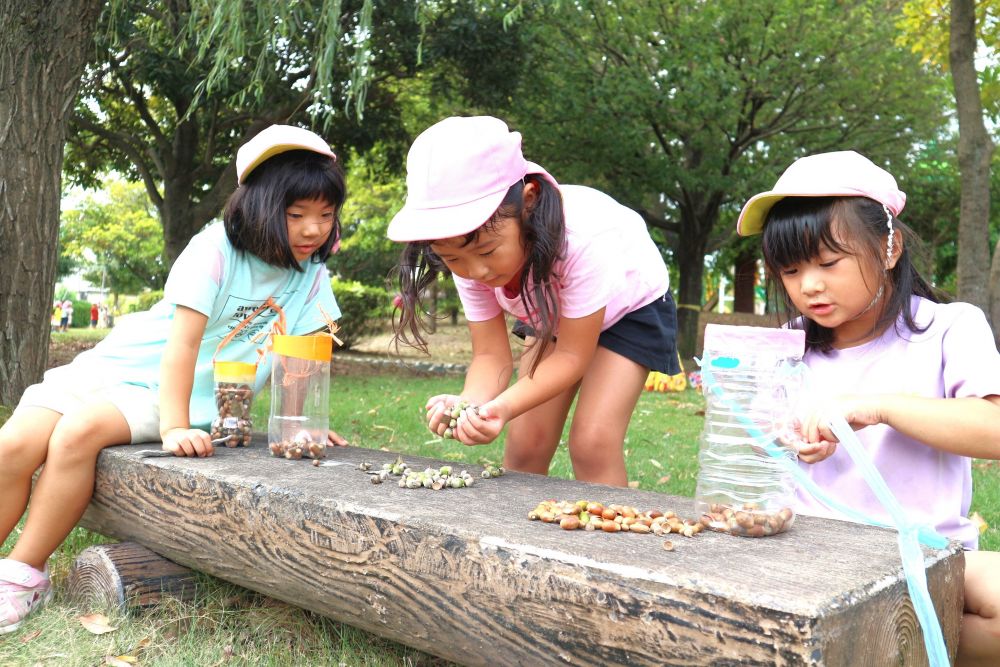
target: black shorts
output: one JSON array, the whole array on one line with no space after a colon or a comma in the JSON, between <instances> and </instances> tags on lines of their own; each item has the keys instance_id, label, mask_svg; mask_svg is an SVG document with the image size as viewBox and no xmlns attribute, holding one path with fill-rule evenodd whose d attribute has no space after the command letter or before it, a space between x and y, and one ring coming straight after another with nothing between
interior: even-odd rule
<instances>
[{"instance_id":1,"label":"black shorts","mask_svg":"<svg viewBox=\"0 0 1000 667\"><path fill-rule=\"evenodd\" d=\"M627 314L620 320L600 334L597 344L652 370L671 375L681 372L676 345L677 321L676 307L669 292L649 304ZM531 326L519 320L512 327L512 333L522 339L536 334Z\"/></svg>"}]
</instances>

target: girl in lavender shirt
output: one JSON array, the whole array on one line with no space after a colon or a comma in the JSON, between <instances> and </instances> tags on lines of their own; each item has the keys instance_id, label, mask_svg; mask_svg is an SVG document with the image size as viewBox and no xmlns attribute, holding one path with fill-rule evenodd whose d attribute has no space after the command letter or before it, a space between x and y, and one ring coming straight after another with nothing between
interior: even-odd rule
<instances>
[{"instance_id":1,"label":"girl in lavender shirt","mask_svg":"<svg viewBox=\"0 0 1000 667\"><path fill-rule=\"evenodd\" d=\"M669 293L667 269L640 216L606 195L586 187L559 185L544 169L522 157L520 133L510 131L503 121L490 117L452 117L431 126L414 141L407 159L407 202L391 223L387 234L393 240L407 243L400 266L401 317L397 327L397 341L423 346L420 299L442 271L452 272L468 320L474 354L461 395L433 395L426 404L429 429L471 445L492 442L508 424L504 464L511 469L546 474L575 395L578 401L569 436L569 451L576 479L625 486L627 481L622 444L629 421L650 369L671 374L679 372L675 343L676 311ZM514 332L527 340L517 381L508 387L514 366L504 313L515 318ZM453 407L464 402L479 408L462 410L452 422Z\"/></svg>"},{"instance_id":2,"label":"girl in lavender shirt","mask_svg":"<svg viewBox=\"0 0 1000 667\"><path fill-rule=\"evenodd\" d=\"M788 325L806 329L806 361L814 381L852 427L892 491L914 521L929 525L966 546L965 610L958 652L958 665L1000 665L1000 553L977 551L979 533L967 517L971 500L971 458L1000 459L1000 355L983 311L967 303L944 303L910 262L910 231L897 218L906 200L892 176L859 154L847 151L809 156L792 163L772 190L749 199L737 221L740 235L763 233L763 252L771 283L786 313L801 316ZM848 454L839 448L827 422L814 413L803 419L799 457L811 478L840 501L872 517L888 522L888 517ZM843 518L800 492L798 512Z\"/></svg>"}]
</instances>

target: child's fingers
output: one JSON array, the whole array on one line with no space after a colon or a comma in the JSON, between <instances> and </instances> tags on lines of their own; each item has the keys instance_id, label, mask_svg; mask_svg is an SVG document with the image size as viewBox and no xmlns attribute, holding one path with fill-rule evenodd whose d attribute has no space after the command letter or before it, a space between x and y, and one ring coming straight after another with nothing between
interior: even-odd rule
<instances>
[{"instance_id":1,"label":"child's fingers","mask_svg":"<svg viewBox=\"0 0 1000 667\"><path fill-rule=\"evenodd\" d=\"M812 443L800 443L797 447L798 459L806 463L812 464L823 460L829 457L835 452L837 443L829 440L823 440Z\"/></svg>"},{"instance_id":2,"label":"child's fingers","mask_svg":"<svg viewBox=\"0 0 1000 667\"><path fill-rule=\"evenodd\" d=\"M457 397L451 395L443 394L433 396L428 399L425 405L425 410L430 410L433 408L438 407L443 410L453 403Z\"/></svg>"},{"instance_id":3,"label":"child's fingers","mask_svg":"<svg viewBox=\"0 0 1000 667\"><path fill-rule=\"evenodd\" d=\"M503 424L499 418L483 414L482 407L479 411L467 410L460 416L456 428L464 444L485 444L493 441L498 436Z\"/></svg>"},{"instance_id":4,"label":"child's fingers","mask_svg":"<svg viewBox=\"0 0 1000 667\"><path fill-rule=\"evenodd\" d=\"M214 452L214 448L212 444L209 434L203 431L192 429L190 438L197 456L202 457L212 456Z\"/></svg>"},{"instance_id":5,"label":"child's fingers","mask_svg":"<svg viewBox=\"0 0 1000 667\"><path fill-rule=\"evenodd\" d=\"M178 429L171 432L164 441L164 448L178 456L191 456L204 457L211 456L214 451L209 434L199 429Z\"/></svg>"},{"instance_id":6,"label":"child's fingers","mask_svg":"<svg viewBox=\"0 0 1000 667\"><path fill-rule=\"evenodd\" d=\"M335 446L348 446L348 441L333 430L328 430L328 442Z\"/></svg>"}]
</instances>

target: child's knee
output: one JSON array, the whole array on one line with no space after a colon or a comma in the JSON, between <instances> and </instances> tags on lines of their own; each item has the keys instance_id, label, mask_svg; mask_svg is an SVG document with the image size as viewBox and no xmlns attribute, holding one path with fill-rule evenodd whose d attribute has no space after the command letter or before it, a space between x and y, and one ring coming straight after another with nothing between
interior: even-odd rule
<instances>
[{"instance_id":1,"label":"child's knee","mask_svg":"<svg viewBox=\"0 0 1000 667\"><path fill-rule=\"evenodd\" d=\"M100 417L76 413L65 417L58 422L49 441L49 459L87 460L95 458L101 449L112 444L128 444L128 438L116 437L115 429L108 427Z\"/></svg>"},{"instance_id":2,"label":"child's knee","mask_svg":"<svg viewBox=\"0 0 1000 667\"><path fill-rule=\"evenodd\" d=\"M16 414L0 430L0 470L9 475L31 474L45 461L50 431L44 424L33 428L30 419L22 419Z\"/></svg>"}]
</instances>

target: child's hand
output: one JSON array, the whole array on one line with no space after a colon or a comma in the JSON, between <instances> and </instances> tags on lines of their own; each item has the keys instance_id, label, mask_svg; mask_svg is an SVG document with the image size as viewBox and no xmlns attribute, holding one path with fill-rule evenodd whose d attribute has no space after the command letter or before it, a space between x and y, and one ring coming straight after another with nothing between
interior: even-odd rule
<instances>
[{"instance_id":1,"label":"child's hand","mask_svg":"<svg viewBox=\"0 0 1000 667\"><path fill-rule=\"evenodd\" d=\"M328 444L335 446L348 446L348 441L333 430L328 430Z\"/></svg>"},{"instance_id":2,"label":"child's hand","mask_svg":"<svg viewBox=\"0 0 1000 667\"><path fill-rule=\"evenodd\" d=\"M463 411L454 430L454 438L467 445L486 444L491 442L497 438L505 425L507 421L502 403L494 399L482 405L476 410L467 410Z\"/></svg>"},{"instance_id":3,"label":"child's hand","mask_svg":"<svg viewBox=\"0 0 1000 667\"><path fill-rule=\"evenodd\" d=\"M821 412L813 412L801 421L800 435L808 443L817 443L821 441L838 442L839 440L834 434L826 415L835 414L840 414L851 428L856 431L868 426L883 423L878 397L874 396L841 396L836 399Z\"/></svg>"},{"instance_id":4,"label":"child's hand","mask_svg":"<svg viewBox=\"0 0 1000 667\"><path fill-rule=\"evenodd\" d=\"M446 430L449 426L451 418L450 414L451 408L462 400L460 396L447 394L443 394L430 397L425 406L427 420L429 429L436 434L443 437Z\"/></svg>"},{"instance_id":5,"label":"child's hand","mask_svg":"<svg viewBox=\"0 0 1000 667\"><path fill-rule=\"evenodd\" d=\"M209 434L199 429L175 428L169 430L163 437L163 449L172 453L176 456L188 456L206 457L214 455L214 449Z\"/></svg>"},{"instance_id":6,"label":"child's hand","mask_svg":"<svg viewBox=\"0 0 1000 667\"><path fill-rule=\"evenodd\" d=\"M836 439L832 440L821 439L817 441L807 441L803 435L804 430L802 423L798 420L794 420L776 433L776 439L779 444L795 452L799 460L810 464L814 464L827 458L835 452L837 443Z\"/></svg>"},{"instance_id":7,"label":"child's hand","mask_svg":"<svg viewBox=\"0 0 1000 667\"><path fill-rule=\"evenodd\" d=\"M833 455L836 450L837 442L835 441L822 440L814 443L809 443L800 440L794 444L799 460L809 464L813 464L823 460Z\"/></svg>"}]
</instances>

